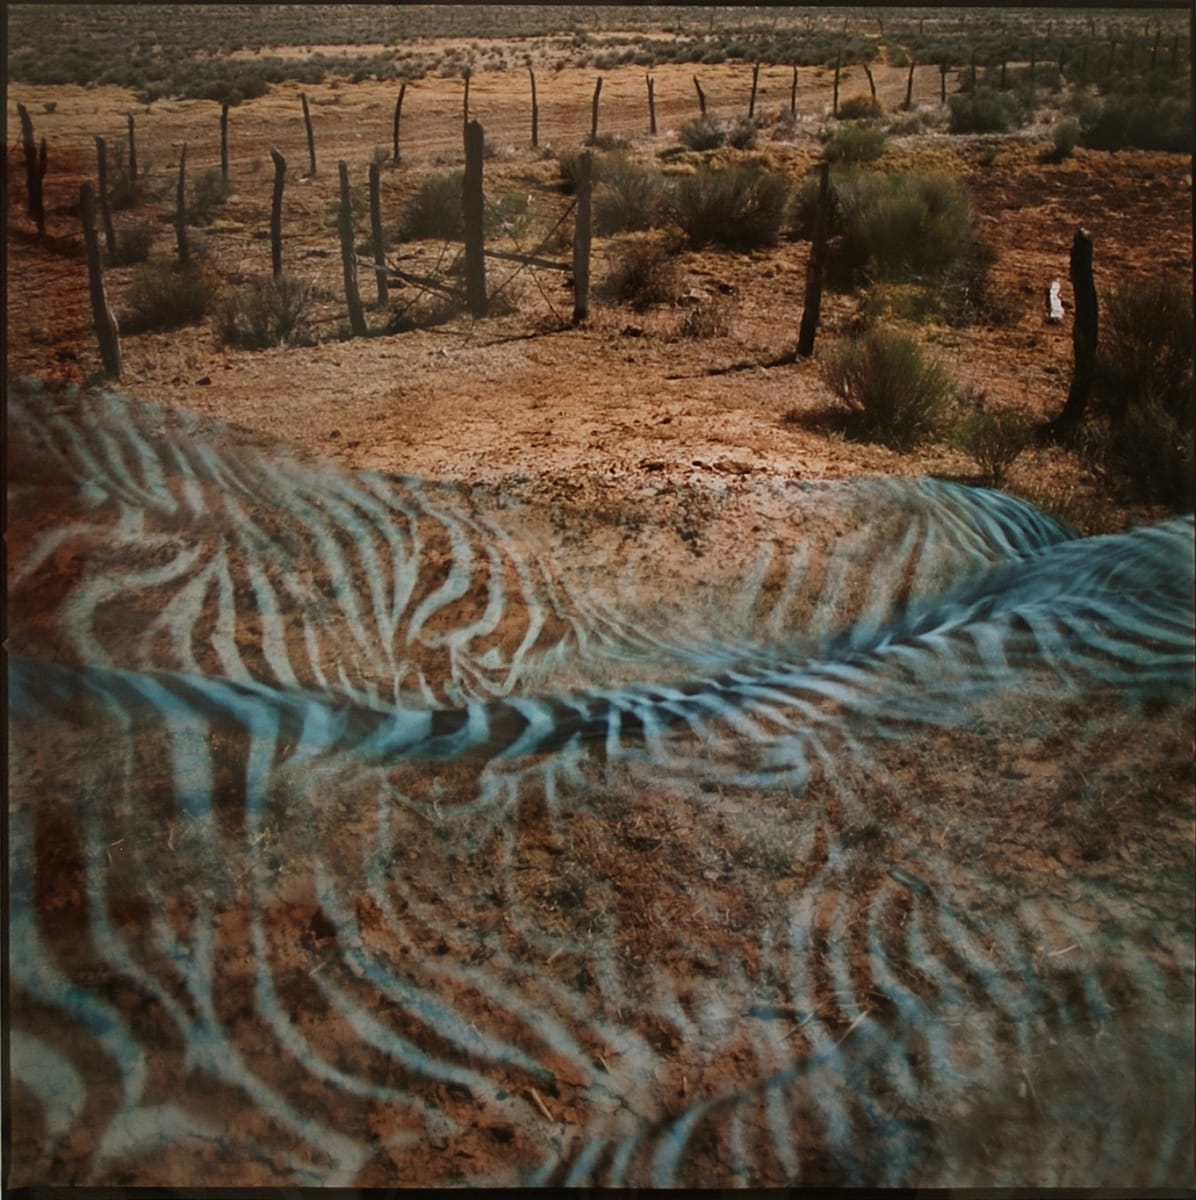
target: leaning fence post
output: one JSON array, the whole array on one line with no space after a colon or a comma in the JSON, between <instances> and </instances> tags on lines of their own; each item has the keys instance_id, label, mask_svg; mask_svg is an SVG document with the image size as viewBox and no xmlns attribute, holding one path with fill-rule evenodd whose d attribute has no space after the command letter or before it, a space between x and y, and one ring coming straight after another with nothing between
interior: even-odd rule
<instances>
[{"instance_id":1,"label":"leaning fence post","mask_svg":"<svg viewBox=\"0 0 1196 1200\"><path fill-rule=\"evenodd\" d=\"M903 107L905 111L909 111L912 106L912 92L915 68L916 64L914 60L911 60L908 73L906 92Z\"/></svg>"},{"instance_id":2,"label":"leaning fence post","mask_svg":"<svg viewBox=\"0 0 1196 1200\"><path fill-rule=\"evenodd\" d=\"M592 230L591 220L592 202L592 153L585 150L578 158L577 169L575 232L573 257L574 299L573 324L578 324L588 316L590 281L590 257Z\"/></svg>"},{"instance_id":3,"label":"leaning fence post","mask_svg":"<svg viewBox=\"0 0 1196 1200\"><path fill-rule=\"evenodd\" d=\"M313 129L308 100L306 93L301 93L301 100L306 132L310 163L310 175L315 176L317 172L316 155Z\"/></svg>"},{"instance_id":4,"label":"leaning fence post","mask_svg":"<svg viewBox=\"0 0 1196 1200\"><path fill-rule=\"evenodd\" d=\"M482 125L475 119L465 125L465 168L462 196L462 211L464 231L464 251L467 305L472 316L476 318L485 317L488 307L486 293L484 235L483 165L484 157L484 133Z\"/></svg>"},{"instance_id":5,"label":"leaning fence post","mask_svg":"<svg viewBox=\"0 0 1196 1200\"><path fill-rule=\"evenodd\" d=\"M131 184L136 184L138 169L136 149L135 128L134 115L130 112L127 116L128 138L128 170Z\"/></svg>"},{"instance_id":6,"label":"leaning fence post","mask_svg":"<svg viewBox=\"0 0 1196 1200\"><path fill-rule=\"evenodd\" d=\"M394 111L393 124L393 161L397 164L400 160L400 124L402 107L407 85L405 81L401 84Z\"/></svg>"},{"instance_id":7,"label":"leaning fence post","mask_svg":"<svg viewBox=\"0 0 1196 1200\"><path fill-rule=\"evenodd\" d=\"M697 76L693 75L693 81L697 94L700 110L700 114L703 118L707 115L706 97L699 80Z\"/></svg>"},{"instance_id":8,"label":"leaning fence post","mask_svg":"<svg viewBox=\"0 0 1196 1200\"><path fill-rule=\"evenodd\" d=\"M100 214L104 232L106 249L110 259L116 256L116 239L108 196L106 150L106 143L103 137L97 135L95 139L97 156L97 174Z\"/></svg>"},{"instance_id":9,"label":"leaning fence post","mask_svg":"<svg viewBox=\"0 0 1196 1200\"><path fill-rule=\"evenodd\" d=\"M528 69L531 91L531 145L533 149L538 148L538 108L536 82L534 70L529 62Z\"/></svg>"},{"instance_id":10,"label":"leaning fence post","mask_svg":"<svg viewBox=\"0 0 1196 1200\"><path fill-rule=\"evenodd\" d=\"M870 88L872 108L874 113L879 113L879 104L876 85L872 72L868 63L864 63L863 66Z\"/></svg>"},{"instance_id":11,"label":"leaning fence post","mask_svg":"<svg viewBox=\"0 0 1196 1200\"><path fill-rule=\"evenodd\" d=\"M749 101L748 118L750 120L754 119L755 108L758 86L758 80L761 63L757 62L753 64L751 93Z\"/></svg>"},{"instance_id":12,"label":"leaning fence post","mask_svg":"<svg viewBox=\"0 0 1196 1200\"><path fill-rule=\"evenodd\" d=\"M347 164L341 160L338 165L340 190L338 214L338 228L340 237L345 290L350 325L353 336L362 337L367 333L357 282L352 213Z\"/></svg>"},{"instance_id":13,"label":"leaning fence post","mask_svg":"<svg viewBox=\"0 0 1196 1200\"><path fill-rule=\"evenodd\" d=\"M650 124L650 134L656 137L657 129L654 89L654 78L650 75L646 75Z\"/></svg>"},{"instance_id":14,"label":"leaning fence post","mask_svg":"<svg viewBox=\"0 0 1196 1200\"><path fill-rule=\"evenodd\" d=\"M590 139L591 144L595 143L598 135L599 111L599 102L603 84L603 78L599 76L594 91L592 101L592 115Z\"/></svg>"},{"instance_id":15,"label":"leaning fence post","mask_svg":"<svg viewBox=\"0 0 1196 1200\"><path fill-rule=\"evenodd\" d=\"M185 265L189 260L189 248L187 238L185 188L186 176L186 163L187 145L184 141L181 149L177 182L175 224L178 257L180 265Z\"/></svg>"},{"instance_id":16,"label":"leaning fence post","mask_svg":"<svg viewBox=\"0 0 1196 1200\"><path fill-rule=\"evenodd\" d=\"M832 116L837 118L839 111L839 92L840 82L841 60L841 51L836 54L836 58L833 86Z\"/></svg>"},{"instance_id":17,"label":"leaning fence post","mask_svg":"<svg viewBox=\"0 0 1196 1200\"><path fill-rule=\"evenodd\" d=\"M1094 242L1090 232L1080 227L1074 236L1070 257L1070 278L1073 289L1074 312L1073 335L1073 373L1068 395L1063 410L1046 428L1056 439L1067 439L1076 432L1084 416L1095 379L1099 325L1098 302L1093 273Z\"/></svg>"},{"instance_id":18,"label":"leaning fence post","mask_svg":"<svg viewBox=\"0 0 1196 1200\"><path fill-rule=\"evenodd\" d=\"M282 273L282 245L281 224L282 202L286 169L287 165L284 157L277 149L272 147L270 153L275 169L271 216L271 243L273 279L280 280Z\"/></svg>"},{"instance_id":19,"label":"leaning fence post","mask_svg":"<svg viewBox=\"0 0 1196 1200\"><path fill-rule=\"evenodd\" d=\"M45 215L43 193L43 181L46 169L46 143L43 137L40 152L36 148L31 117L23 104L18 103L18 112L21 123L27 182L27 192L26 211L28 216L36 222L39 235L45 235Z\"/></svg>"},{"instance_id":20,"label":"leaning fence post","mask_svg":"<svg viewBox=\"0 0 1196 1200\"><path fill-rule=\"evenodd\" d=\"M227 182L228 176L228 125L229 103L225 101L221 104L220 127L220 168L222 178Z\"/></svg>"},{"instance_id":21,"label":"leaning fence post","mask_svg":"<svg viewBox=\"0 0 1196 1200\"><path fill-rule=\"evenodd\" d=\"M792 76L790 106L790 115L796 118L797 112L798 70L798 67L795 63L792 68Z\"/></svg>"},{"instance_id":22,"label":"leaning fence post","mask_svg":"<svg viewBox=\"0 0 1196 1200\"><path fill-rule=\"evenodd\" d=\"M826 253L829 199L829 160L819 164L819 190L811 253L808 263L805 295L796 354L807 359L813 352L817 327L819 323Z\"/></svg>"},{"instance_id":23,"label":"leaning fence post","mask_svg":"<svg viewBox=\"0 0 1196 1200\"><path fill-rule=\"evenodd\" d=\"M375 162L371 162L369 169L369 184L371 215L371 228L377 283L377 301L380 308L388 303L388 287L381 210L380 187L380 166Z\"/></svg>"},{"instance_id":24,"label":"leaning fence post","mask_svg":"<svg viewBox=\"0 0 1196 1200\"><path fill-rule=\"evenodd\" d=\"M948 64L944 61L939 62L940 80L940 104L946 106L946 81L948 70Z\"/></svg>"},{"instance_id":25,"label":"leaning fence post","mask_svg":"<svg viewBox=\"0 0 1196 1200\"><path fill-rule=\"evenodd\" d=\"M88 271L91 308L105 374L108 378L119 378L121 371L121 356L118 330L114 316L106 298L102 260L95 228L95 208L92 183L86 180L80 187L80 210Z\"/></svg>"}]
</instances>

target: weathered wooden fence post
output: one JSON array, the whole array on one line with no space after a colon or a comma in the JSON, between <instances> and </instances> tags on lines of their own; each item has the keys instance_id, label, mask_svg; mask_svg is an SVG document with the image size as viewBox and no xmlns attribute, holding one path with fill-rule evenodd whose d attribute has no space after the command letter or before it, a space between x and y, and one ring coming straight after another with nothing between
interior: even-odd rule
<instances>
[{"instance_id":1,"label":"weathered wooden fence post","mask_svg":"<svg viewBox=\"0 0 1196 1200\"><path fill-rule=\"evenodd\" d=\"M603 78L599 76L594 90L592 102L592 116L590 138L590 143L595 144L598 136L599 114L599 105L600 97L603 85Z\"/></svg>"},{"instance_id":2,"label":"weathered wooden fence post","mask_svg":"<svg viewBox=\"0 0 1196 1200\"><path fill-rule=\"evenodd\" d=\"M1000 82L999 86L1002 91L1007 90L1007 61L1003 59L1001 66Z\"/></svg>"},{"instance_id":3,"label":"weathered wooden fence post","mask_svg":"<svg viewBox=\"0 0 1196 1200\"><path fill-rule=\"evenodd\" d=\"M187 265L190 256L187 236L185 187L186 183L186 165L187 145L184 141L180 155L176 195L175 229L178 257L180 265Z\"/></svg>"},{"instance_id":4,"label":"weathered wooden fence post","mask_svg":"<svg viewBox=\"0 0 1196 1200\"><path fill-rule=\"evenodd\" d=\"M221 175L224 180L228 181L228 125L229 103L226 101L221 103L220 128L220 165Z\"/></svg>"},{"instance_id":5,"label":"weathered wooden fence post","mask_svg":"<svg viewBox=\"0 0 1196 1200\"><path fill-rule=\"evenodd\" d=\"M577 172L575 229L573 256L574 296L573 325L579 324L588 317L590 282L590 258L592 231L592 153L585 151L578 157Z\"/></svg>"},{"instance_id":6,"label":"weathered wooden fence post","mask_svg":"<svg viewBox=\"0 0 1196 1200\"><path fill-rule=\"evenodd\" d=\"M870 89L872 109L874 113L879 112L879 103L875 81L871 70L869 64L864 63L863 66L869 85Z\"/></svg>"},{"instance_id":7,"label":"weathered wooden fence post","mask_svg":"<svg viewBox=\"0 0 1196 1200\"><path fill-rule=\"evenodd\" d=\"M948 65L946 61L939 62L940 80L940 104L945 106L946 102L946 81L948 70Z\"/></svg>"},{"instance_id":8,"label":"weathered wooden fence post","mask_svg":"<svg viewBox=\"0 0 1196 1200\"><path fill-rule=\"evenodd\" d=\"M45 215L43 191L43 182L46 171L47 159L46 141L43 137L39 151L35 143L32 120L24 104L17 104L22 132L27 184L26 214L36 222L39 236L45 236Z\"/></svg>"},{"instance_id":9,"label":"weathered wooden fence post","mask_svg":"<svg viewBox=\"0 0 1196 1200\"><path fill-rule=\"evenodd\" d=\"M407 85L405 81L400 86L394 111L393 124L393 161L397 164L400 160L400 124L402 107Z\"/></svg>"},{"instance_id":10,"label":"weathered wooden fence post","mask_svg":"<svg viewBox=\"0 0 1196 1200\"><path fill-rule=\"evenodd\" d=\"M752 77L752 83L749 102L748 117L749 120L754 119L756 101L758 89L758 82L760 67L760 63L756 62L753 66Z\"/></svg>"},{"instance_id":11,"label":"weathered wooden fence post","mask_svg":"<svg viewBox=\"0 0 1196 1200\"><path fill-rule=\"evenodd\" d=\"M275 282L282 277L282 245L281 222L283 191L287 165L284 157L277 149L272 147L270 153L275 169L271 216L271 238L272 272Z\"/></svg>"},{"instance_id":12,"label":"weathered wooden fence post","mask_svg":"<svg viewBox=\"0 0 1196 1200\"><path fill-rule=\"evenodd\" d=\"M807 359L813 352L817 328L819 323L826 254L829 200L829 160L819 164L819 189L811 252L808 263L805 295L796 354Z\"/></svg>"},{"instance_id":13,"label":"weathered wooden fence post","mask_svg":"<svg viewBox=\"0 0 1196 1200\"><path fill-rule=\"evenodd\" d=\"M105 375L110 378L119 378L121 371L121 356L118 330L115 319L106 297L102 261L95 226L95 208L92 183L86 180L80 187L80 209L88 270L91 307Z\"/></svg>"},{"instance_id":14,"label":"weathered wooden fence post","mask_svg":"<svg viewBox=\"0 0 1196 1200\"><path fill-rule=\"evenodd\" d=\"M95 139L97 156L97 177L100 214L104 232L106 249L110 260L116 257L116 238L108 196L107 166L106 157L106 143L103 137L97 135Z\"/></svg>"},{"instance_id":15,"label":"weathered wooden fence post","mask_svg":"<svg viewBox=\"0 0 1196 1200\"><path fill-rule=\"evenodd\" d=\"M467 132L469 123L469 97L472 72L472 67L466 66L463 71L464 86L463 107L463 130L464 136L468 136Z\"/></svg>"},{"instance_id":16,"label":"weathered wooden fence post","mask_svg":"<svg viewBox=\"0 0 1196 1200\"><path fill-rule=\"evenodd\" d=\"M1036 45L1031 48L1029 67L1029 81L1031 89L1035 86L1036 74Z\"/></svg>"},{"instance_id":17,"label":"weathered wooden fence post","mask_svg":"<svg viewBox=\"0 0 1196 1200\"><path fill-rule=\"evenodd\" d=\"M694 74L693 81L697 94L701 117L705 118L707 111L706 98L698 77Z\"/></svg>"},{"instance_id":18,"label":"weathered wooden fence post","mask_svg":"<svg viewBox=\"0 0 1196 1200\"><path fill-rule=\"evenodd\" d=\"M973 48L970 55L969 76L969 91L975 94L977 83L977 75L976 52Z\"/></svg>"},{"instance_id":19,"label":"weathered wooden fence post","mask_svg":"<svg viewBox=\"0 0 1196 1200\"><path fill-rule=\"evenodd\" d=\"M485 271L483 173L484 151L484 133L482 125L475 119L465 125L465 167L462 198L462 210L464 230L464 251L467 305L472 316L476 318L485 317L488 308Z\"/></svg>"},{"instance_id":20,"label":"weathered wooden fence post","mask_svg":"<svg viewBox=\"0 0 1196 1200\"><path fill-rule=\"evenodd\" d=\"M360 337L366 336L367 332L357 281L352 207L347 165L343 160L338 163L339 185L338 228L340 237L344 282L350 325L353 336Z\"/></svg>"},{"instance_id":21,"label":"weathered wooden fence post","mask_svg":"<svg viewBox=\"0 0 1196 1200\"><path fill-rule=\"evenodd\" d=\"M316 154L313 128L308 100L306 93L301 93L301 102L305 125L310 164L310 175L315 176L317 172Z\"/></svg>"},{"instance_id":22,"label":"weathered wooden fence post","mask_svg":"<svg viewBox=\"0 0 1196 1200\"><path fill-rule=\"evenodd\" d=\"M1048 432L1058 440L1066 440L1076 433L1084 416L1095 379L1099 325L1098 302L1093 273L1094 242L1091 233L1080 227L1074 236L1070 257L1070 274L1075 308L1073 330L1073 371L1067 399L1062 411L1047 427Z\"/></svg>"},{"instance_id":23,"label":"weathered wooden fence post","mask_svg":"<svg viewBox=\"0 0 1196 1200\"><path fill-rule=\"evenodd\" d=\"M907 79L907 84L903 108L904 110L909 111L912 107L912 92L916 62L911 59Z\"/></svg>"},{"instance_id":24,"label":"weathered wooden fence post","mask_svg":"<svg viewBox=\"0 0 1196 1200\"><path fill-rule=\"evenodd\" d=\"M790 115L795 118L797 114L798 71L798 67L795 63L792 68L792 75L790 105Z\"/></svg>"},{"instance_id":25,"label":"weathered wooden fence post","mask_svg":"<svg viewBox=\"0 0 1196 1200\"><path fill-rule=\"evenodd\" d=\"M371 162L369 169L369 182L371 217L371 230L376 273L378 307L384 307L388 302L388 288L382 220L380 190L380 166L375 162Z\"/></svg>"},{"instance_id":26,"label":"weathered wooden fence post","mask_svg":"<svg viewBox=\"0 0 1196 1200\"><path fill-rule=\"evenodd\" d=\"M841 63L841 51L836 54L836 58L833 86L832 116L837 118L839 111L839 94Z\"/></svg>"},{"instance_id":27,"label":"weathered wooden fence post","mask_svg":"<svg viewBox=\"0 0 1196 1200\"><path fill-rule=\"evenodd\" d=\"M650 129L650 134L655 137L657 133L657 127L654 92L654 79L649 73L646 78L648 98Z\"/></svg>"},{"instance_id":28,"label":"weathered wooden fence post","mask_svg":"<svg viewBox=\"0 0 1196 1200\"><path fill-rule=\"evenodd\" d=\"M134 116L131 112L127 114L128 144L128 165L130 184L135 187L138 173L138 165L137 160Z\"/></svg>"},{"instance_id":29,"label":"weathered wooden fence post","mask_svg":"<svg viewBox=\"0 0 1196 1200\"><path fill-rule=\"evenodd\" d=\"M531 91L531 145L533 149L538 148L538 105L536 81L534 70L529 62L528 69Z\"/></svg>"}]
</instances>

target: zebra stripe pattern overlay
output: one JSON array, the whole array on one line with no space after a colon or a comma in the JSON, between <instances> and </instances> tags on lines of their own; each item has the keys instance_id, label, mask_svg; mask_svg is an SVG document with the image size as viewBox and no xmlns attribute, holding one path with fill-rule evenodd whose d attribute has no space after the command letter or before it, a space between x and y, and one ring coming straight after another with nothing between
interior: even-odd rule
<instances>
[{"instance_id":1,"label":"zebra stripe pattern overlay","mask_svg":"<svg viewBox=\"0 0 1196 1200\"><path fill-rule=\"evenodd\" d=\"M11 1183L114 1185L1027 1186L1170 1186L1193 1177L1193 529L1191 520L1087 539L1010 497L933 481L876 480L660 495L607 512L310 463L228 427L102 393L47 393L23 384L8 394Z\"/></svg>"}]
</instances>

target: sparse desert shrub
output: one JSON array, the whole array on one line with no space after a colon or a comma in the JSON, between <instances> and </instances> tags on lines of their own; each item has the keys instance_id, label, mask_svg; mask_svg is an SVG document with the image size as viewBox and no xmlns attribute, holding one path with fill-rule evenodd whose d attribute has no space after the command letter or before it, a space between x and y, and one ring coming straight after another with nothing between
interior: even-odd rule
<instances>
[{"instance_id":1,"label":"sparse desert shrub","mask_svg":"<svg viewBox=\"0 0 1196 1200\"><path fill-rule=\"evenodd\" d=\"M719 168L703 167L695 175L679 179L674 196L674 211L677 222L692 246L699 247L712 243L731 249L747 249L776 243L784 220L789 194L789 184L785 176L756 165L744 163Z\"/></svg>"},{"instance_id":2,"label":"sparse desert shrub","mask_svg":"<svg viewBox=\"0 0 1196 1200\"><path fill-rule=\"evenodd\" d=\"M133 333L170 330L201 320L206 314L216 292L215 282L208 269L193 261L182 267L170 258L157 257L137 266L132 275L126 297L126 310L119 319L122 332Z\"/></svg>"},{"instance_id":3,"label":"sparse desert shrub","mask_svg":"<svg viewBox=\"0 0 1196 1200\"><path fill-rule=\"evenodd\" d=\"M913 337L896 329L878 326L851 338L832 349L825 360L826 381L846 407L844 431L857 440L876 441L897 450L908 450L943 430L956 395L956 386L945 365L926 353Z\"/></svg>"},{"instance_id":4,"label":"sparse desert shrub","mask_svg":"<svg viewBox=\"0 0 1196 1200\"><path fill-rule=\"evenodd\" d=\"M994 483L1000 483L1013 463L1030 444L1033 438L1033 425L1025 415L1013 410L1003 409L998 411L977 412L965 420L956 430L957 441L975 460L988 480Z\"/></svg>"},{"instance_id":5,"label":"sparse desert shrub","mask_svg":"<svg viewBox=\"0 0 1196 1200\"><path fill-rule=\"evenodd\" d=\"M156 231L152 225L138 224L117 229L116 250L110 261L115 265L131 265L144 262L148 259Z\"/></svg>"},{"instance_id":6,"label":"sparse desert shrub","mask_svg":"<svg viewBox=\"0 0 1196 1200\"><path fill-rule=\"evenodd\" d=\"M728 335L730 328L730 309L726 301L717 299L698 303L687 309L677 328L675 336L680 339L702 341Z\"/></svg>"},{"instance_id":7,"label":"sparse desert shrub","mask_svg":"<svg viewBox=\"0 0 1196 1200\"><path fill-rule=\"evenodd\" d=\"M664 192L662 178L658 171L620 157L608 161L604 166L601 182L594 188L593 203L594 231L604 236L619 232L640 230L652 227L659 219Z\"/></svg>"},{"instance_id":8,"label":"sparse desert shrub","mask_svg":"<svg viewBox=\"0 0 1196 1200\"><path fill-rule=\"evenodd\" d=\"M218 169L209 169L196 177L191 187L191 196L186 208L185 217L189 225L202 226L210 224L213 218L213 210L227 200L231 190L229 180L223 176Z\"/></svg>"},{"instance_id":9,"label":"sparse desert shrub","mask_svg":"<svg viewBox=\"0 0 1196 1200\"><path fill-rule=\"evenodd\" d=\"M1048 156L1049 161L1061 162L1071 156L1082 137L1082 132L1079 122L1072 120L1064 120L1055 125L1052 132L1052 139L1053 147Z\"/></svg>"},{"instance_id":10,"label":"sparse desert shrub","mask_svg":"<svg viewBox=\"0 0 1196 1200\"><path fill-rule=\"evenodd\" d=\"M884 152L886 141L884 130L875 125L863 124L852 124L838 131L829 139L824 149L825 156L832 162L856 163L877 160Z\"/></svg>"},{"instance_id":11,"label":"sparse desert shrub","mask_svg":"<svg viewBox=\"0 0 1196 1200\"><path fill-rule=\"evenodd\" d=\"M978 88L975 92L948 97L949 114L948 131L953 134L976 134L1009 132L1020 127L1025 122L1026 114L1020 101L1014 93Z\"/></svg>"},{"instance_id":12,"label":"sparse desert shrub","mask_svg":"<svg viewBox=\"0 0 1196 1200\"><path fill-rule=\"evenodd\" d=\"M1194 369L1196 334L1191 296L1183 286L1170 279L1125 282L1109 297L1102 323L1094 403L1097 419L1105 424L1105 435L1089 456L1124 478L1138 495L1182 509L1192 508L1196 466L1193 438L1196 404Z\"/></svg>"},{"instance_id":13,"label":"sparse desert shrub","mask_svg":"<svg viewBox=\"0 0 1196 1200\"><path fill-rule=\"evenodd\" d=\"M1185 96L1165 96L1130 94L1115 94L1107 97L1097 110L1091 113L1083 127L1083 145L1100 150L1116 150L1130 148L1188 153L1193 149L1192 111L1189 98Z\"/></svg>"},{"instance_id":14,"label":"sparse desert shrub","mask_svg":"<svg viewBox=\"0 0 1196 1200\"><path fill-rule=\"evenodd\" d=\"M882 176L850 170L832 171L831 233L838 236L831 266L840 283L865 281L895 289L914 284L926 294L910 309L910 315L927 316L941 314L954 323L966 323L986 307L988 272L994 257L991 249L980 237L968 194L962 185L947 176L921 173ZM815 193L805 184L806 220L811 220Z\"/></svg>"},{"instance_id":15,"label":"sparse desert shrub","mask_svg":"<svg viewBox=\"0 0 1196 1200\"><path fill-rule=\"evenodd\" d=\"M859 95L840 102L836 116L841 120L852 121L875 118L880 115L879 105L869 96Z\"/></svg>"},{"instance_id":16,"label":"sparse desert shrub","mask_svg":"<svg viewBox=\"0 0 1196 1200\"><path fill-rule=\"evenodd\" d=\"M747 150L755 147L759 124L755 119L747 118L740 118L727 130L726 137L727 143L736 150Z\"/></svg>"},{"instance_id":17,"label":"sparse desert shrub","mask_svg":"<svg viewBox=\"0 0 1196 1200\"><path fill-rule=\"evenodd\" d=\"M717 122L707 117L700 117L684 123L681 127L679 133L680 140L688 149L701 152L720 148L726 139L726 133Z\"/></svg>"},{"instance_id":18,"label":"sparse desert shrub","mask_svg":"<svg viewBox=\"0 0 1196 1200\"><path fill-rule=\"evenodd\" d=\"M313 298L312 290L308 285L284 275L279 278L253 282L227 295L220 304L217 315L217 335L221 344L246 349L261 349L284 344L304 344L310 337L306 322Z\"/></svg>"},{"instance_id":19,"label":"sparse desert shrub","mask_svg":"<svg viewBox=\"0 0 1196 1200\"><path fill-rule=\"evenodd\" d=\"M637 241L628 244L620 251L601 289L602 297L616 302L629 304L639 312L653 306L675 302L679 293L681 282L680 266L674 248L654 242Z\"/></svg>"},{"instance_id":20,"label":"sparse desert shrub","mask_svg":"<svg viewBox=\"0 0 1196 1200\"><path fill-rule=\"evenodd\" d=\"M428 239L461 240L463 235L462 196L464 172L460 170L426 177L420 184L415 195L402 210L399 223L399 236L406 241Z\"/></svg>"}]
</instances>

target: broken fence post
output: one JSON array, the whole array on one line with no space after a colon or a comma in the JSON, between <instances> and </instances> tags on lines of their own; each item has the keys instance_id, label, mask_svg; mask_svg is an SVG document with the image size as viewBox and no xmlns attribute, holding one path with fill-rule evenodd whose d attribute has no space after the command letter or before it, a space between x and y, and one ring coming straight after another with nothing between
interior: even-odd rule
<instances>
[{"instance_id":1,"label":"broken fence post","mask_svg":"<svg viewBox=\"0 0 1196 1200\"><path fill-rule=\"evenodd\" d=\"M80 210L88 269L90 302L105 375L110 378L119 378L121 371L121 356L118 327L106 297L102 261L95 226L95 208L93 187L90 181L85 181L80 187Z\"/></svg>"}]
</instances>

